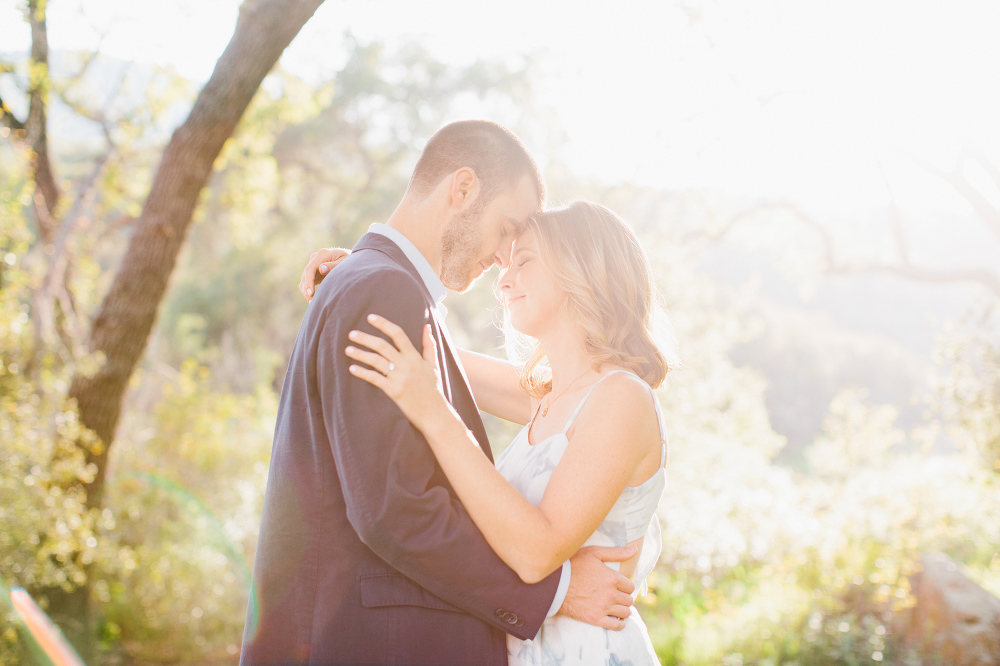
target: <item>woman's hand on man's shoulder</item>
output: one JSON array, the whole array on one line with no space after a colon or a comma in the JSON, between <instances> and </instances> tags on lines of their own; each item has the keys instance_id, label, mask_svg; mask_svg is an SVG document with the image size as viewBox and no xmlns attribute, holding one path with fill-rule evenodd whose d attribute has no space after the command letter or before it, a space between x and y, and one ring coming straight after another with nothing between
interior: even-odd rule
<instances>
[{"instance_id":1,"label":"woman's hand on man's shoulder","mask_svg":"<svg viewBox=\"0 0 1000 666\"><path fill-rule=\"evenodd\" d=\"M301 275L299 286L299 291L309 303L315 292L316 286L324 279L326 275L344 259L351 254L350 250L343 248L322 248L312 254Z\"/></svg>"}]
</instances>

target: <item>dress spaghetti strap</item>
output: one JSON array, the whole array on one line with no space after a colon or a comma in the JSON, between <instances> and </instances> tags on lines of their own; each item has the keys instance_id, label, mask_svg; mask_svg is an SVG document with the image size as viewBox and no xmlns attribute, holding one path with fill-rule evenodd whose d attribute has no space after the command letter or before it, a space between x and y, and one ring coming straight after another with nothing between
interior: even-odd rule
<instances>
[{"instance_id":1,"label":"dress spaghetti strap","mask_svg":"<svg viewBox=\"0 0 1000 666\"><path fill-rule=\"evenodd\" d=\"M578 404L566 423L561 433L565 435L581 411L587 400L599 384L611 375L619 373L628 373L628 371L622 370L614 370L601 377L598 381L594 383Z\"/></svg>"}]
</instances>

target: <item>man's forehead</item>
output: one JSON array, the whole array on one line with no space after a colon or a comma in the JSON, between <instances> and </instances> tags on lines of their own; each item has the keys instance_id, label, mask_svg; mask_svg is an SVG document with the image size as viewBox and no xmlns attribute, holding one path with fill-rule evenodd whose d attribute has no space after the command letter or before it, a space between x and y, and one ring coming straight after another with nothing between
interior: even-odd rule
<instances>
[{"instance_id":1,"label":"man's forehead","mask_svg":"<svg viewBox=\"0 0 1000 666\"><path fill-rule=\"evenodd\" d=\"M542 209L534 183L526 174L518 184L500 195L496 203L504 224L509 234L515 236L523 232L527 225L530 218Z\"/></svg>"},{"instance_id":2,"label":"man's forehead","mask_svg":"<svg viewBox=\"0 0 1000 666\"><path fill-rule=\"evenodd\" d=\"M539 212L543 209L544 203L534 181L528 174L524 174L513 191L514 199L522 210L526 218Z\"/></svg>"},{"instance_id":3,"label":"man's forehead","mask_svg":"<svg viewBox=\"0 0 1000 666\"><path fill-rule=\"evenodd\" d=\"M506 218L507 222L511 227L511 232L514 237L521 235L527 227L528 222L530 218L530 215L526 215L519 217L512 215L507 215Z\"/></svg>"},{"instance_id":4,"label":"man's forehead","mask_svg":"<svg viewBox=\"0 0 1000 666\"><path fill-rule=\"evenodd\" d=\"M522 251L533 251L535 248L535 242L534 235L525 229L514 238L512 246L512 253L515 254Z\"/></svg>"}]
</instances>

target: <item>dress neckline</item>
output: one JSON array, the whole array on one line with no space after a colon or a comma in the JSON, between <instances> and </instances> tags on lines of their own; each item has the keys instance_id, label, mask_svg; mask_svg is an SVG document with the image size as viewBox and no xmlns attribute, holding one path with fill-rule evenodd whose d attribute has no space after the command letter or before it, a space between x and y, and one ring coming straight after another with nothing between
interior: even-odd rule
<instances>
[{"instance_id":1,"label":"dress neckline","mask_svg":"<svg viewBox=\"0 0 1000 666\"><path fill-rule=\"evenodd\" d=\"M539 447L560 436L568 443L569 439L567 434L569 429L579 414L584 404L599 384L612 374L627 373L637 377L633 372L625 370L612 370L599 378L589 389L579 402L569 418L562 431L554 433L533 444L530 438L532 428L538 414L541 402L537 406L530 420L523 429L525 444L529 450ZM666 454L666 440L663 429L662 417L659 406L654 394L654 407L660 431L661 440L660 444L661 454L660 464L656 472L637 486L626 486L626 489L641 489L659 476L661 471L665 472Z\"/></svg>"},{"instance_id":2,"label":"dress neckline","mask_svg":"<svg viewBox=\"0 0 1000 666\"><path fill-rule=\"evenodd\" d=\"M599 377L589 388L577 404L564 426L561 432L553 434L532 445L530 438L531 430L541 407L542 401L540 400L531 418L526 427L527 428L526 441L529 447L533 447L543 443L557 435L561 434L568 440L567 432L581 411L584 404L599 384L613 374L624 373L634 374L629 371L617 369L619 370L612 370Z\"/></svg>"},{"instance_id":3,"label":"dress neckline","mask_svg":"<svg viewBox=\"0 0 1000 666\"><path fill-rule=\"evenodd\" d=\"M529 448L543 443L557 434L561 434L568 439L568 431L580 413L588 399L600 384L609 377L616 374L628 374L642 381L634 372L622 369L613 369L600 376L596 381L592 383L587 391L578 402L575 408L566 422L561 433L555 433L533 445L530 439L531 431L541 406L541 399L526 427L528 432L526 438ZM665 441L662 420L654 394L654 401L661 438L661 441Z\"/></svg>"},{"instance_id":4,"label":"dress neckline","mask_svg":"<svg viewBox=\"0 0 1000 666\"><path fill-rule=\"evenodd\" d=\"M534 444L531 444L529 436L529 428L530 424L528 424L522 430L526 447L530 451L542 446L554 439L561 436L568 442L568 438L564 433L560 432L554 433ZM658 476L665 475L666 469L661 465L654 474L636 486L625 485L625 490L634 490L641 489L655 480ZM512 442L511 446L515 446L517 442L517 438Z\"/></svg>"},{"instance_id":5,"label":"dress neckline","mask_svg":"<svg viewBox=\"0 0 1000 666\"><path fill-rule=\"evenodd\" d=\"M554 433L533 444L530 442L530 432L533 421L526 425L525 440L529 448L533 448L540 446L557 437L562 436L568 440L568 438L564 432L558 432Z\"/></svg>"},{"instance_id":6,"label":"dress neckline","mask_svg":"<svg viewBox=\"0 0 1000 666\"><path fill-rule=\"evenodd\" d=\"M590 394L594 387L602 381L605 377L601 377L593 384L578 404L562 431L554 433L533 444L531 441L531 430L541 408L542 401L540 400L530 420L526 426L526 435L525 437L527 445L532 448L539 445L543 444L561 434L565 436L576 415L583 403Z\"/></svg>"}]
</instances>

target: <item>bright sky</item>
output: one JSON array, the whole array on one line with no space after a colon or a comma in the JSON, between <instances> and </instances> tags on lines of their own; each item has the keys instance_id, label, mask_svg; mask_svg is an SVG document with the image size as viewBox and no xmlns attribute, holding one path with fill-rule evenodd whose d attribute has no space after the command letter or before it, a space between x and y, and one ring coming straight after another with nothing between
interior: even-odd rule
<instances>
[{"instance_id":1,"label":"bright sky","mask_svg":"<svg viewBox=\"0 0 1000 666\"><path fill-rule=\"evenodd\" d=\"M974 145L1000 161L1000 3L995 0L719 0L586 2L582 0L508 0L501 2L382 0L328 0L287 51L282 63L296 72L333 72L342 59L340 35L349 27L361 41L380 40L391 46L404 37L416 38L441 60L461 65L480 58L509 58L525 53L542 55L542 77L537 86L540 104L554 109L570 141L564 154L577 173L664 187L708 186L733 194L791 197L829 215L884 206L888 200L883 171L904 207L917 212L933 209L965 210L964 204L916 165L915 158L948 168L962 148ZM49 0L50 48L73 49L93 47L96 37L89 24L106 33L102 51L119 58L174 66L191 79L205 80L233 32L238 0ZM19 10L23 0L0 0L0 52L27 48L29 35Z\"/></svg>"}]
</instances>

